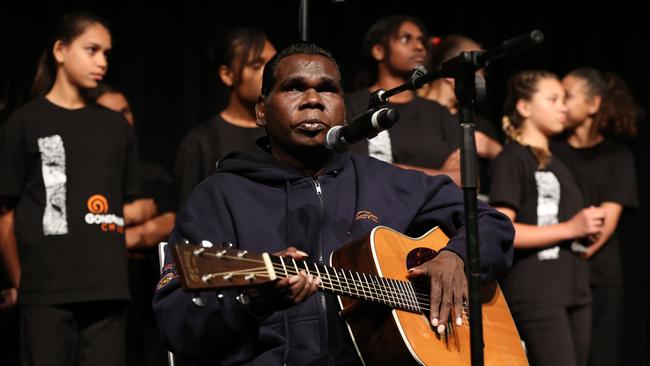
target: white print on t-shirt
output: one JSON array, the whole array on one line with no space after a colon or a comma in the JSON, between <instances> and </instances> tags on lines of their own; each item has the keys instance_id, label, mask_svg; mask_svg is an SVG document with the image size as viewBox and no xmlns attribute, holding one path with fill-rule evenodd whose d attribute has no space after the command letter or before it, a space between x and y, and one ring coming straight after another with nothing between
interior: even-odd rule
<instances>
[{"instance_id":1,"label":"white print on t-shirt","mask_svg":"<svg viewBox=\"0 0 650 366\"><path fill-rule=\"evenodd\" d=\"M542 261L543 260L554 260L559 258L559 250L560 250L559 246L555 246L541 251L540 250L537 254L538 260Z\"/></svg>"},{"instance_id":2,"label":"white print on t-shirt","mask_svg":"<svg viewBox=\"0 0 650 366\"><path fill-rule=\"evenodd\" d=\"M392 148L389 134L387 130L379 132L374 138L368 140L368 146L369 156L376 158L376 159L384 161L388 163L393 163L393 159Z\"/></svg>"},{"instance_id":3,"label":"white print on t-shirt","mask_svg":"<svg viewBox=\"0 0 650 366\"><path fill-rule=\"evenodd\" d=\"M543 226L558 223L558 217L560 198L560 185L558 179L552 172L546 171L536 171L535 176L538 194L537 211L537 226ZM559 247L556 246L551 248L540 251L537 254L538 260L554 260L559 258Z\"/></svg>"},{"instance_id":4,"label":"white print on t-shirt","mask_svg":"<svg viewBox=\"0 0 650 366\"><path fill-rule=\"evenodd\" d=\"M68 229L66 203L66 178L65 151L62 139L58 134L38 139L39 150L41 155L42 169L42 173L46 196L43 220L43 231L44 235L63 235L68 233Z\"/></svg>"}]
</instances>

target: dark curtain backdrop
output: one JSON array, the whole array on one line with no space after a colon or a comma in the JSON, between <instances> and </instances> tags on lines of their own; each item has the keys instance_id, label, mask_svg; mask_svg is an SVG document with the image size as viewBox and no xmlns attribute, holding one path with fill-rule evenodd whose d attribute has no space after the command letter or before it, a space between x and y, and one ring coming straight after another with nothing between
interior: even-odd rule
<instances>
[{"instance_id":1,"label":"dark curtain backdrop","mask_svg":"<svg viewBox=\"0 0 650 366\"><path fill-rule=\"evenodd\" d=\"M131 102L135 115L142 156L170 168L177 144L187 131L219 111L224 105L225 91L219 87L214 70L208 69L205 53L212 40L225 28L233 26L255 27L265 31L278 49L298 39L298 0L226 0L193 5L181 5L176 1L167 5L86 1L61 1L49 3L5 3L0 14L0 121L5 120L13 110L27 101L36 63L50 23L55 16L71 10L88 10L100 14L112 24L114 50L111 56L107 81L122 87ZM510 7L484 2L477 4L455 1L444 3L406 0L396 1L346 1L310 0L310 38L333 51L341 63L346 85L350 87L361 64L360 53L361 37L369 25L380 17L395 13L415 15L423 20L433 35L460 33L470 36L489 48L499 45L503 40L534 29L541 29L547 38L542 46L494 63L488 73L488 99L485 107L493 122L499 122L506 79L513 71L528 68L545 68L561 75L576 67L591 66L618 73L629 85L644 109L648 110L648 39L646 27L647 19L641 5L613 1L600 7L592 3L579 9L569 9L563 3L535 2L520 2ZM620 364L638 365L646 363L648 319L648 240L641 229L648 226L648 128L644 119L639 137L625 142L635 153L642 207L639 211L624 213L622 227L625 240L624 255L627 280L626 343L628 358Z\"/></svg>"}]
</instances>

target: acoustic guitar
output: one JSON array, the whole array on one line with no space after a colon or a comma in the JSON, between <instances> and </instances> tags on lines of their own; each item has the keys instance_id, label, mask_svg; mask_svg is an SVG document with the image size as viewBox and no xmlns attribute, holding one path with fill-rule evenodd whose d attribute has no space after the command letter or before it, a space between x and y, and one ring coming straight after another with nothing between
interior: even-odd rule
<instances>
[{"instance_id":1,"label":"acoustic guitar","mask_svg":"<svg viewBox=\"0 0 650 366\"><path fill-rule=\"evenodd\" d=\"M174 245L172 250L183 286L189 290L200 290L239 287L258 286L304 271L320 278L320 290L338 295L341 311L361 360L367 365L471 365L468 308L463 307L463 324L458 326L449 322L442 337L435 331L428 320L430 302L428 281L414 282L407 280L407 270L434 258L438 251L446 245L448 239L438 227L419 238L411 238L386 227L379 226L366 236L344 246L332 253L329 266L274 256L267 253L258 254L239 249L210 248L187 244ZM482 304L485 365L503 366L512 365L528 365L523 346L499 285L495 282L482 288Z\"/></svg>"}]
</instances>

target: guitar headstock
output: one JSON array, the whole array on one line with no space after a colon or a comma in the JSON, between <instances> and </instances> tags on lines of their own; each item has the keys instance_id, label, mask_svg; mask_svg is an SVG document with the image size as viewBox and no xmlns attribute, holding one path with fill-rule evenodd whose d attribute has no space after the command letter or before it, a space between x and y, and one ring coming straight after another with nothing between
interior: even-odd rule
<instances>
[{"instance_id":1,"label":"guitar headstock","mask_svg":"<svg viewBox=\"0 0 650 366\"><path fill-rule=\"evenodd\" d=\"M211 248L190 244L178 244L172 246L172 253L184 287L189 290L199 290L258 285L275 280L276 276L268 253L258 254L239 249Z\"/></svg>"}]
</instances>

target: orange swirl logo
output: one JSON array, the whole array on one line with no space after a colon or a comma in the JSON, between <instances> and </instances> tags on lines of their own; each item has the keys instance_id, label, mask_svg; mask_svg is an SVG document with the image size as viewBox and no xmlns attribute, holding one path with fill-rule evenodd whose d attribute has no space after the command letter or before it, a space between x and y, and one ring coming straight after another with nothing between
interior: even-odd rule
<instances>
[{"instance_id":1,"label":"orange swirl logo","mask_svg":"<svg viewBox=\"0 0 650 366\"><path fill-rule=\"evenodd\" d=\"M94 214L103 214L108 212L108 203L107 199L103 196L98 194L99 195L94 195L89 198L87 202L87 206L89 211Z\"/></svg>"}]
</instances>

